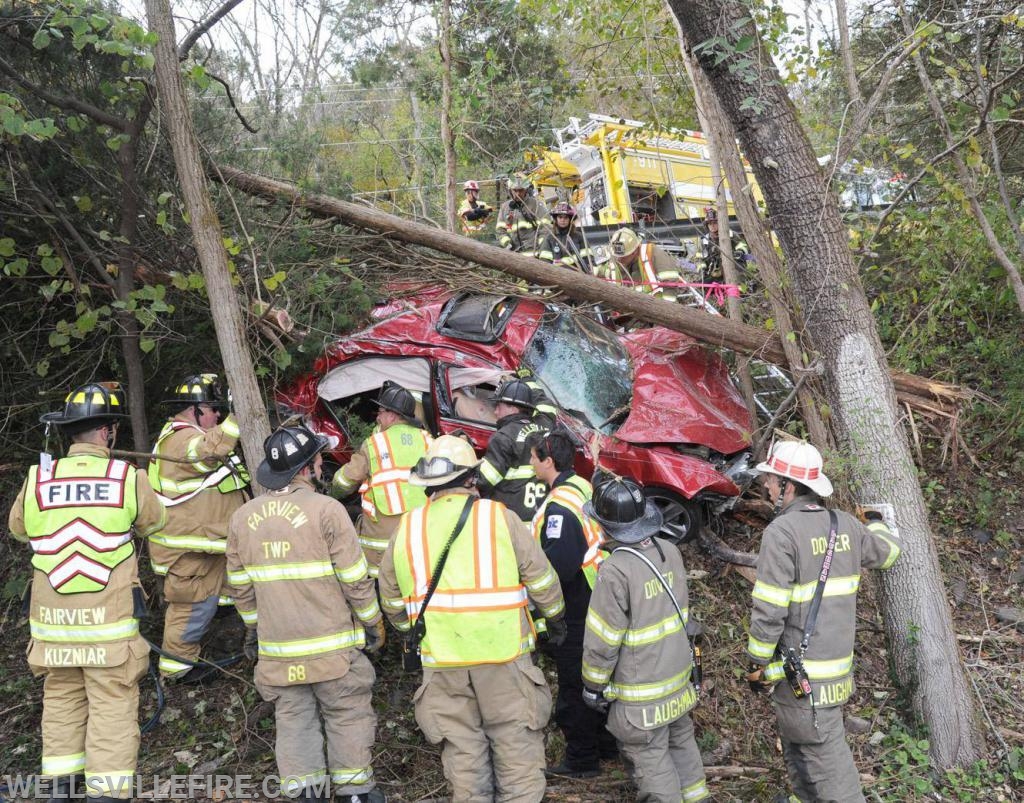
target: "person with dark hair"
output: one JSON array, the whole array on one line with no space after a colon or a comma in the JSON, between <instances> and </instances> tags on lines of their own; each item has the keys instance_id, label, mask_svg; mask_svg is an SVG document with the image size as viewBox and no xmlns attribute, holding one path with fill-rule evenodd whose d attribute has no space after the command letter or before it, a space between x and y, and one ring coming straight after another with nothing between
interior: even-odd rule
<instances>
[{"instance_id":1,"label":"person with dark hair","mask_svg":"<svg viewBox=\"0 0 1024 803\"><path fill-rule=\"evenodd\" d=\"M403 513L425 504L426 498L421 489L409 484L409 471L425 453L432 440L430 434L419 426L415 416L415 399L411 392L390 380L383 383L377 402L376 431L365 440L350 460L335 473L332 485L334 493L342 499L358 489L362 499L362 512L357 522L360 543L369 563L371 576L376 578L381 557Z\"/></svg>"},{"instance_id":2,"label":"person with dark hair","mask_svg":"<svg viewBox=\"0 0 1024 803\"><path fill-rule=\"evenodd\" d=\"M709 793L689 711L697 704L697 694L691 678L692 654L686 631L689 616L687 574L679 550L671 543L656 537L662 526L662 513L633 479L607 476L595 485L593 498L584 505L584 513L597 521L612 552L601 564L587 616L583 650L583 702L596 710L608 713L608 730L616 737L621 751L632 767L640 803L674 803L707 800Z\"/></svg>"},{"instance_id":3,"label":"person with dark hair","mask_svg":"<svg viewBox=\"0 0 1024 803\"><path fill-rule=\"evenodd\" d=\"M120 422L128 417L124 394L116 383L89 383L68 394L63 410L42 415L41 421L71 438L66 457L55 459L45 452L31 469L9 513L9 530L15 539L31 544L33 554L29 622L31 638L27 659L33 675L43 675L42 746L42 775L52 780L51 802L82 798L90 803L107 803L131 798L140 739L138 722L139 682L149 668L149 648L139 632L138 616L145 612L133 536L144 537L162 525L167 515L144 473L124 461L109 456ZM84 772L87 789L75 791L75 779Z\"/></svg>"},{"instance_id":4,"label":"person with dark hair","mask_svg":"<svg viewBox=\"0 0 1024 803\"><path fill-rule=\"evenodd\" d=\"M361 651L374 652L384 646L385 630L373 583L349 515L339 502L317 492L313 483L320 479L327 438L299 426L282 428L268 436L255 478L269 491L244 504L230 519L227 547L228 576L238 611L247 625L246 656L256 660L255 684L263 699L275 703L276 735L275 754L285 794L309 801L330 801L327 789L328 773L338 803L386 803L386 797L375 785L371 763L376 720L370 699L376 672ZM323 731L327 737L325 757Z\"/></svg>"},{"instance_id":5,"label":"person with dark hair","mask_svg":"<svg viewBox=\"0 0 1024 803\"><path fill-rule=\"evenodd\" d=\"M452 788L452 803L500 800L539 803L545 794L544 729L551 711L551 696L544 675L531 659L536 637L526 608L530 600L547 619L551 643L558 644L565 638L564 603L557 576L527 526L502 503L478 498L473 482L479 462L471 445L459 436L440 435L413 469L410 482L424 488L429 498L425 506L406 513L384 555L379 573L379 590L385 615L405 637L404 653L421 659L424 680L414 696L416 721L429 743L441 745L444 773Z\"/></svg>"},{"instance_id":6,"label":"person with dark hair","mask_svg":"<svg viewBox=\"0 0 1024 803\"><path fill-rule=\"evenodd\" d=\"M565 738L565 756L561 763L548 768L548 774L578 778L594 777L599 773L599 759L618 755L614 739L605 729L606 716L587 707L583 702L582 657L586 617L597 572L603 557L600 526L582 511L592 495L592 487L588 481L574 472L575 446L567 433L557 431L550 433L533 433L527 440L531 455L530 461L538 478L549 486L550 491L533 518L533 532L558 576L565 601L567 637L562 645L545 649L555 660L558 679L558 691L555 703L554 717Z\"/></svg>"},{"instance_id":7,"label":"person with dark hair","mask_svg":"<svg viewBox=\"0 0 1024 803\"><path fill-rule=\"evenodd\" d=\"M864 801L859 775L846 739L841 706L852 696L857 593L863 568L889 569L902 552L897 538L884 521L884 509L865 510L866 524L847 512L826 510L821 501L832 494L832 484L824 472L821 454L811 443L780 440L757 469L765 474L765 486L775 507L775 517L762 534L750 621L747 679L753 691L770 693L776 713L786 767L796 797L801 801Z\"/></svg>"},{"instance_id":8,"label":"person with dark hair","mask_svg":"<svg viewBox=\"0 0 1024 803\"><path fill-rule=\"evenodd\" d=\"M225 581L225 551L228 518L246 501L250 477L236 449L240 432L237 421L228 410L228 400L216 374L206 373L187 376L175 386L165 403L171 414L156 442L148 470L149 480L168 510L167 524L149 537L150 560L155 573L163 578L163 594L166 604L162 649L158 664L162 676L178 680L203 678L208 673L207 667L198 667L189 674L200 655L200 644L220 605L230 605L230 598L223 593Z\"/></svg>"},{"instance_id":9,"label":"person with dark hair","mask_svg":"<svg viewBox=\"0 0 1024 803\"><path fill-rule=\"evenodd\" d=\"M525 522L530 522L547 491L547 486L537 478L530 463L530 450L525 441L531 433L548 431L548 417L539 420L534 416L538 398L535 391L526 380L515 378L502 382L491 398L495 403L495 413L497 417L497 430L491 438L478 471L478 486L482 496L502 502Z\"/></svg>"}]
</instances>

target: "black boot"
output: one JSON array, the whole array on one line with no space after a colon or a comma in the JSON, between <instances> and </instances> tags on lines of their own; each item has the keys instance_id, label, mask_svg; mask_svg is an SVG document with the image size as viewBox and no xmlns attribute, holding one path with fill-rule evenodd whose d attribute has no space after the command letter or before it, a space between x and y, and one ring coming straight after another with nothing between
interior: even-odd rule
<instances>
[{"instance_id":1,"label":"black boot","mask_svg":"<svg viewBox=\"0 0 1024 803\"><path fill-rule=\"evenodd\" d=\"M378 788L376 787L369 792L360 794L345 794L337 796L336 803L387 803L387 796Z\"/></svg>"},{"instance_id":2,"label":"black boot","mask_svg":"<svg viewBox=\"0 0 1024 803\"><path fill-rule=\"evenodd\" d=\"M84 796L84 775L80 774L75 775L59 776L53 777L48 803L66 803Z\"/></svg>"}]
</instances>

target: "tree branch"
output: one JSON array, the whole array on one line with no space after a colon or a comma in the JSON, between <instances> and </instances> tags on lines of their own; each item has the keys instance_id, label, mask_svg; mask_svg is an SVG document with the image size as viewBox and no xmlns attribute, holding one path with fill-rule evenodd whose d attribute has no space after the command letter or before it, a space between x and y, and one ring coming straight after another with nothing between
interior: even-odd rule
<instances>
[{"instance_id":1,"label":"tree branch","mask_svg":"<svg viewBox=\"0 0 1024 803\"><path fill-rule=\"evenodd\" d=\"M229 85L225 80L218 76L207 71L206 76L216 81L222 85L227 95L227 98L231 107L242 126L250 133L255 134L260 130L251 125L242 114L236 105Z\"/></svg>"},{"instance_id":2,"label":"tree branch","mask_svg":"<svg viewBox=\"0 0 1024 803\"><path fill-rule=\"evenodd\" d=\"M177 54L179 61L185 60L189 52L196 42L224 17L243 1L241 0L225 0L226 1L210 15L201 21L184 37L177 50Z\"/></svg>"},{"instance_id":3,"label":"tree branch","mask_svg":"<svg viewBox=\"0 0 1024 803\"><path fill-rule=\"evenodd\" d=\"M108 126L122 132L127 132L130 125L128 121L104 111L90 104L74 98L59 96L49 92L30 81L13 68L6 60L0 57L0 72L8 76L16 83L42 100L56 107L84 114L100 124Z\"/></svg>"}]
</instances>

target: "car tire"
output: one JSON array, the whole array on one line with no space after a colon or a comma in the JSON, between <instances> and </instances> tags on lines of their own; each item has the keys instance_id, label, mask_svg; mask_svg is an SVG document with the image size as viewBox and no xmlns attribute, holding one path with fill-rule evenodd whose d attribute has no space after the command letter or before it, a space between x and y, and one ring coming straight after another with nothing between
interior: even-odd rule
<instances>
[{"instance_id":1,"label":"car tire","mask_svg":"<svg viewBox=\"0 0 1024 803\"><path fill-rule=\"evenodd\" d=\"M663 515L663 523L660 536L676 544L687 543L697 538L704 525L704 510L700 503L689 500L674 492L666 489L649 487L645 489L646 497L654 502Z\"/></svg>"}]
</instances>

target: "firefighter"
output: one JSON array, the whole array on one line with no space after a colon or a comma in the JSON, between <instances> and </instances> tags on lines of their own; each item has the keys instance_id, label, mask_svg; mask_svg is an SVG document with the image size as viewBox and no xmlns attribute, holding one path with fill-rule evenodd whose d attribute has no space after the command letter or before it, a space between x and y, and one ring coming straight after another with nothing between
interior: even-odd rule
<instances>
[{"instance_id":1,"label":"firefighter","mask_svg":"<svg viewBox=\"0 0 1024 803\"><path fill-rule=\"evenodd\" d=\"M385 803L385 795L375 788L371 763L376 721L370 699L376 672L362 651L379 651L385 640L383 621L372 580L353 525L343 505L315 490L314 483L322 478L322 451L330 441L301 426L281 428L267 438L256 479L270 491L244 504L230 519L226 561L235 604L247 627L247 654L256 659L255 682L262 698L275 704L276 735L275 754L286 794L308 800L327 800L327 773L337 795L347 803ZM328 736L326 765L322 730Z\"/></svg>"},{"instance_id":2,"label":"firefighter","mask_svg":"<svg viewBox=\"0 0 1024 803\"><path fill-rule=\"evenodd\" d=\"M789 681L772 686L785 676L782 657L789 648L799 649L831 536L830 514L820 503L832 493L832 484L822 470L823 459L815 447L805 442L785 441L775 444L766 461L756 467L766 474L765 486L778 514L763 533L757 564L757 579L753 590L748 650L750 662L747 678L754 691L771 692L790 781L799 801L863 801L858 772L846 740L841 707L853 692L853 657L856 623L856 596L863 568L889 569L900 555L899 543L878 512L869 511L866 526L845 511L835 511L837 523L835 545L813 632L801 661L812 694L798 697Z\"/></svg>"},{"instance_id":3,"label":"firefighter","mask_svg":"<svg viewBox=\"0 0 1024 803\"><path fill-rule=\"evenodd\" d=\"M398 524L401 514L425 503L426 498L422 490L409 484L409 471L424 454L431 441L429 433L417 426L415 416L415 400L411 392L389 379L383 385L377 400L377 431L366 439L348 463L335 473L332 484L337 495L344 497L359 489L362 499L362 513L357 523L359 539L369 564L371 577L376 578L381 556Z\"/></svg>"},{"instance_id":4,"label":"firefighter","mask_svg":"<svg viewBox=\"0 0 1024 803\"><path fill-rule=\"evenodd\" d=\"M530 449L526 442L529 435L535 432L544 432L549 428L546 418L539 421L532 415L536 409L535 393L524 379L510 379L501 383L491 398L495 403L496 430L489 443L483 460L480 465L478 482L481 495L501 502L528 524L547 492L547 486L537 478L530 463Z\"/></svg>"},{"instance_id":5,"label":"firefighter","mask_svg":"<svg viewBox=\"0 0 1024 803\"><path fill-rule=\"evenodd\" d=\"M603 558L600 526L583 512L583 505L592 497L592 486L572 470L576 453L572 440L561 431L548 434L535 433L528 438L532 464L538 478L549 486L550 491L533 519L533 532L558 576L566 606L567 639L560 647L547 649L555 661L559 681L553 716L565 739L565 757L561 763L548 769L548 774L579 778L598 776L600 758L614 758L617 754L614 738L605 730L606 716L586 706L582 698L583 684L581 670L586 616L598 568Z\"/></svg>"},{"instance_id":6,"label":"firefighter","mask_svg":"<svg viewBox=\"0 0 1024 803\"><path fill-rule=\"evenodd\" d=\"M159 668L162 676L183 681L200 656L200 643L221 604L230 604L230 598L222 593L225 580L225 552L228 518L244 503L249 483L249 474L235 450L239 435L238 423L230 412L218 423L228 404L216 374L206 373L187 376L176 386L164 404L170 408L171 418L165 423L155 445L148 471L150 482L168 509L168 522L148 539L153 572L162 577L166 610ZM187 679L198 679L206 675L206 668L197 668Z\"/></svg>"},{"instance_id":7,"label":"firefighter","mask_svg":"<svg viewBox=\"0 0 1024 803\"><path fill-rule=\"evenodd\" d=\"M453 788L452 803L500 800L540 803L545 790L544 730L551 710L551 695L543 674L530 660L536 637L527 611L528 597L547 619L552 644L565 639L564 604L557 577L526 524L499 502L479 499L472 485L478 461L471 445L461 438L447 435L437 438L412 472L411 482L425 488L429 498L426 506L405 514L380 566L379 587L385 614L399 630L418 639L424 678L414 697L416 719L428 742L441 745L444 774ZM421 608L432 582L436 588L420 621Z\"/></svg>"},{"instance_id":8,"label":"firefighter","mask_svg":"<svg viewBox=\"0 0 1024 803\"><path fill-rule=\"evenodd\" d=\"M53 779L52 801L72 798L75 778L84 772L89 802L110 801L131 798L140 738L138 723L139 681L147 672L149 648L139 633L138 616L145 610L132 535L144 537L164 523L166 513L144 474L126 462L109 457L120 421L128 417L123 393L116 384L89 383L68 394L63 410L41 416L46 427L55 426L72 441L66 457L54 460L44 453L37 465L32 466L9 514L9 530L17 540L29 542L33 551L28 662L33 675L44 675L42 726L42 775Z\"/></svg>"},{"instance_id":9,"label":"firefighter","mask_svg":"<svg viewBox=\"0 0 1024 803\"><path fill-rule=\"evenodd\" d=\"M496 224L496 233L498 244L503 248L532 256L536 256L542 235L551 227L551 219L547 208L543 201L529 194L532 185L528 177L521 173L513 176L509 182L510 199L501 206Z\"/></svg>"},{"instance_id":10,"label":"firefighter","mask_svg":"<svg viewBox=\"0 0 1024 803\"><path fill-rule=\"evenodd\" d=\"M593 253L584 240L576 225L577 217L576 209L570 204L561 202L552 209L553 227L543 237L538 248L537 258L589 274L593 274Z\"/></svg>"},{"instance_id":11,"label":"firefighter","mask_svg":"<svg viewBox=\"0 0 1024 803\"><path fill-rule=\"evenodd\" d=\"M724 276L722 266L722 254L720 246L719 221L717 211L713 206L704 208L704 220L706 231L701 237L699 242L700 246L702 282L721 282ZM729 229L728 233L731 243L733 259L735 264L743 264L749 257L749 247L736 233Z\"/></svg>"},{"instance_id":12,"label":"firefighter","mask_svg":"<svg viewBox=\"0 0 1024 803\"><path fill-rule=\"evenodd\" d=\"M632 229L622 228L613 233L609 242L611 259L604 263L598 273L600 277L618 284L633 284L637 290L670 301L675 301L678 294L678 288L674 285L680 282L681 278L676 260L655 243L642 241Z\"/></svg>"},{"instance_id":13,"label":"firefighter","mask_svg":"<svg viewBox=\"0 0 1024 803\"><path fill-rule=\"evenodd\" d=\"M610 477L596 484L592 500L584 505L584 513L600 523L612 552L601 564L587 616L583 650L583 699L591 708L608 713L608 730L616 737L620 749L632 767L641 803L689 803L710 797L689 711L696 705L696 691L691 681L692 655L685 628L688 617L687 573L678 549L670 542L654 537L662 527L662 514L633 479Z\"/></svg>"},{"instance_id":14,"label":"firefighter","mask_svg":"<svg viewBox=\"0 0 1024 803\"><path fill-rule=\"evenodd\" d=\"M468 236L477 236L484 230L495 210L484 202L478 200L480 188L478 182L474 180L467 180L463 186L465 197L460 206L457 213L461 221L463 233Z\"/></svg>"}]
</instances>

